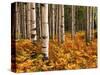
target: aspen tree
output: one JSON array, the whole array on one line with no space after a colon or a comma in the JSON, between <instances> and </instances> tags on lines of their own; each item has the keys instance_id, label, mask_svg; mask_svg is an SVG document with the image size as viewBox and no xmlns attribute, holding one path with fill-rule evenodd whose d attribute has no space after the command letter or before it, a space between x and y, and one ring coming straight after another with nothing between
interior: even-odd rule
<instances>
[{"instance_id":1,"label":"aspen tree","mask_svg":"<svg viewBox=\"0 0 100 75\"><path fill-rule=\"evenodd\" d=\"M89 7L86 7L86 45L89 41Z\"/></svg>"},{"instance_id":2,"label":"aspen tree","mask_svg":"<svg viewBox=\"0 0 100 75\"><path fill-rule=\"evenodd\" d=\"M24 32L23 30L24 34L23 32L24 36L24 39L26 39L26 3L23 3L23 26Z\"/></svg>"},{"instance_id":3,"label":"aspen tree","mask_svg":"<svg viewBox=\"0 0 100 75\"><path fill-rule=\"evenodd\" d=\"M92 7L92 40L94 37L94 7Z\"/></svg>"},{"instance_id":4,"label":"aspen tree","mask_svg":"<svg viewBox=\"0 0 100 75\"><path fill-rule=\"evenodd\" d=\"M56 17L55 22L56 23L55 30L56 38L58 34L58 5L56 5L56 15L55 13Z\"/></svg>"},{"instance_id":5,"label":"aspen tree","mask_svg":"<svg viewBox=\"0 0 100 75\"><path fill-rule=\"evenodd\" d=\"M54 37L55 33L55 5L52 4L52 36L51 34L53 41L54 39L55 35Z\"/></svg>"},{"instance_id":6,"label":"aspen tree","mask_svg":"<svg viewBox=\"0 0 100 75\"><path fill-rule=\"evenodd\" d=\"M89 14L90 18L89 16L89 41L93 40L92 39L92 7L90 7L90 8L89 12L90 10Z\"/></svg>"},{"instance_id":7,"label":"aspen tree","mask_svg":"<svg viewBox=\"0 0 100 75\"><path fill-rule=\"evenodd\" d=\"M61 5L61 27L60 25L61 29L61 43L63 43L65 38L64 33L64 5Z\"/></svg>"},{"instance_id":8,"label":"aspen tree","mask_svg":"<svg viewBox=\"0 0 100 75\"><path fill-rule=\"evenodd\" d=\"M32 14L31 12L32 16L30 17L32 17L32 21L31 30L31 37L33 44L35 40L36 41L37 40L36 27L36 14L35 3L30 4L32 5L31 10Z\"/></svg>"},{"instance_id":9,"label":"aspen tree","mask_svg":"<svg viewBox=\"0 0 100 75\"><path fill-rule=\"evenodd\" d=\"M72 39L74 39L75 35L75 6L72 5Z\"/></svg>"},{"instance_id":10,"label":"aspen tree","mask_svg":"<svg viewBox=\"0 0 100 75\"><path fill-rule=\"evenodd\" d=\"M30 30L31 26L31 3L27 3L27 38L30 39L31 39L31 28Z\"/></svg>"},{"instance_id":11,"label":"aspen tree","mask_svg":"<svg viewBox=\"0 0 100 75\"><path fill-rule=\"evenodd\" d=\"M49 52L48 54L49 42L49 35L48 22L48 4L41 4L42 8L41 6L42 10L41 9L42 14L42 51L45 55L45 57L48 57Z\"/></svg>"},{"instance_id":12,"label":"aspen tree","mask_svg":"<svg viewBox=\"0 0 100 75\"><path fill-rule=\"evenodd\" d=\"M16 19L15 18L16 22L16 39L20 39L20 18L19 14L20 16L19 7L19 3L16 3L15 6L15 13L16 11L15 15L16 13L15 17Z\"/></svg>"},{"instance_id":13,"label":"aspen tree","mask_svg":"<svg viewBox=\"0 0 100 75\"><path fill-rule=\"evenodd\" d=\"M61 5L58 5L58 42L61 43L61 26L60 28L61 24Z\"/></svg>"},{"instance_id":14,"label":"aspen tree","mask_svg":"<svg viewBox=\"0 0 100 75\"><path fill-rule=\"evenodd\" d=\"M37 40L40 40L41 38L41 19L40 8L40 4L39 3L37 4L35 10L36 8L36 30L37 36Z\"/></svg>"}]
</instances>

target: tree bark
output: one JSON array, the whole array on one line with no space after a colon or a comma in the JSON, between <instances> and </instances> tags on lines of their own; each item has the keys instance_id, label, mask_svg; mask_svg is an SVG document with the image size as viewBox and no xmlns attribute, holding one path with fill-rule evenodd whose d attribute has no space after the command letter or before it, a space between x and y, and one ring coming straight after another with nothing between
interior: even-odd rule
<instances>
[{"instance_id":1,"label":"tree bark","mask_svg":"<svg viewBox=\"0 0 100 75\"><path fill-rule=\"evenodd\" d=\"M86 7L86 45L89 41L89 7Z\"/></svg>"},{"instance_id":2,"label":"tree bark","mask_svg":"<svg viewBox=\"0 0 100 75\"><path fill-rule=\"evenodd\" d=\"M32 11L32 19L31 32L31 38L33 43L37 40L36 27L36 12L35 3L32 3L32 9L31 7Z\"/></svg>"},{"instance_id":3,"label":"tree bark","mask_svg":"<svg viewBox=\"0 0 100 75\"><path fill-rule=\"evenodd\" d=\"M72 5L72 39L76 38L75 37L75 6Z\"/></svg>"},{"instance_id":4,"label":"tree bark","mask_svg":"<svg viewBox=\"0 0 100 75\"><path fill-rule=\"evenodd\" d=\"M15 34L16 38L16 39L20 39L20 18L19 7L19 3L14 4L16 5L15 8L16 16L15 14L16 20L16 27L15 25L16 29L16 34L15 32L16 36Z\"/></svg>"},{"instance_id":5,"label":"tree bark","mask_svg":"<svg viewBox=\"0 0 100 75\"><path fill-rule=\"evenodd\" d=\"M63 43L65 39L65 35L64 32L65 34L64 29L64 5L61 5L61 27L60 25L61 29L61 43Z\"/></svg>"},{"instance_id":6,"label":"tree bark","mask_svg":"<svg viewBox=\"0 0 100 75\"><path fill-rule=\"evenodd\" d=\"M30 39L31 39L31 28L30 30L31 26L31 3L28 3L27 6L27 38Z\"/></svg>"},{"instance_id":7,"label":"tree bark","mask_svg":"<svg viewBox=\"0 0 100 75\"><path fill-rule=\"evenodd\" d=\"M52 33L51 37L54 41L55 33L55 6L56 5L52 4Z\"/></svg>"},{"instance_id":8,"label":"tree bark","mask_svg":"<svg viewBox=\"0 0 100 75\"><path fill-rule=\"evenodd\" d=\"M58 42L61 43L61 26L60 28L61 24L61 5L58 5Z\"/></svg>"},{"instance_id":9,"label":"tree bark","mask_svg":"<svg viewBox=\"0 0 100 75\"><path fill-rule=\"evenodd\" d=\"M46 55L44 56L48 57L48 53L49 43L49 35L48 22L48 4L41 4L42 6L42 52Z\"/></svg>"}]
</instances>

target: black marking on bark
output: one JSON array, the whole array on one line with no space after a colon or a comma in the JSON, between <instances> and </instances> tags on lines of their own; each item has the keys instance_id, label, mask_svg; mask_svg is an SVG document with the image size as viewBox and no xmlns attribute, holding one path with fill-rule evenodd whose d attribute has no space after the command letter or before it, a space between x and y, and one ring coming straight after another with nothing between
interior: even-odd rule
<instances>
[{"instance_id":1,"label":"black marking on bark","mask_svg":"<svg viewBox=\"0 0 100 75\"><path fill-rule=\"evenodd\" d=\"M46 5L42 4L40 5L44 7Z\"/></svg>"},{"instance_id":2,"label":"black marking on bark","mask_svg":"<svg viewBox=\"0 0 100 75\"><path fill-rule=\"evenodd\" d=\"M32 28L34 29L30 29L32 30L36 30L36 28Z\"/></svg>"},{"instance_id":3,"label":"black marking on bark","mask_svg":"<svg viewBox=\"0 0 100 75\"><path fill-rule=\"evenodd\" d=\"M26 5L28 3L23 3Z\"/></svg>"},{"instance_id":4,"label":"black marking on bark","mask_svg":"<svg viewBox=\"0 0 100 75\"><path fill-rule=\"evenodd\" d=\"M36 35L37 34L31 34L31 38L34 38Z\"/></svg>"},{"instance_id":5,"label":"black marking on bark","mask_svg":"<svg viewBox=\"0 0 100 75\"><path fill-rule=\"evenodd\" d=\"M42 36L43 39L46 39L48 37L46 36Z\"/></svg>"},{"instance_id":6,"label":"black marking on bark","mask_svg":"<svg viewBox=\"0 0 100 75\"><path fill-rule=\"evenodd\" d=\"M65 26L61 25L61 29L62 28Z\"/></svg>"},{"instance_id":7,"label":"black marking on bark","mask_svg":"<svg viewBox=\"0 0 100 75\"><path fill-rule=\"evenodd\" d=\"M36 8L31 8L34 9Z\"/></svg>"},{"instance_id":8,"label":"black marking on bark","mask_svg":"<svg viewBox=\"0 0 100 75\"><path fill-rule=\"evenodd\" d=\"M45 48L47 47L43 47L41 48Z\"/></svg>"}]
</instances>

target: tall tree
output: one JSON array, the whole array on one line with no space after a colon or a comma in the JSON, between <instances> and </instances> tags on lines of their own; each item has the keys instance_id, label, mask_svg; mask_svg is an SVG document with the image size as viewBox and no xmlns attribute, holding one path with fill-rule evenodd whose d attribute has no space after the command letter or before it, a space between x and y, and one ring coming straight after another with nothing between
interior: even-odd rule
<instances>
[{"instance_id":1,"label":"tall tree","mask_svg":"<svg viewBox=\"0 0 100 75\"><path fill-rule=\"evenodd\" d=\"M42 16L41 14L42 18L42 51L45 55L45 57L48 57L49 52L48 54L49 42L49 35L48 22L48 4L41 4L42 11L41 9Z\"/></svg>"},{"instance_id":2,"label":"tall tree","mask_svg":"<svg viewBox=\"0 0 100 75\"><path fill-rule=\"evenodd\" d=\"M49 29L49 36L51 39L52 33L52 5L50 5L52 4L48 5L48 15L49 13L48 17Z\"/></svg>"},{"instance_id":3,"label":"tall tree","mask_svg":"<svg viewBox=\"0 0 100 75\"><path fill-rule=\"evenodd\" d=\"M58 5L55 5L56 10L55 11L55 34L57 38L58 32Z\"/></svg>"},{"instance_id":4,"label":"tall tree","mask_svg":"<svg viewBox=\"0 0 100 75\"><path fill-rule=\"evenodd\" d=\"M33 42L33 43L37 40L36 27L36 12L35 3L32 3L32 11L31 9L32 13L32 20L31 33L31 38ZM30 15L30 17L31 17L31 16Z\"/></svg>"},{"instance_id":5,"label":"tall tree","mask_svg":"<svg viewBox=\"0 0 100 75\"><path fill-rule=\"evenodd\" d=\"M21 38L24 39L24 34L25 36L24 31L24 13L23 15L24 11L24 4L22 3L20 3L20 26Z\"/></svg>"},{"instance_id":6,"label":"tall tree","mask_svg":"<svg viewBox=\"0 0 100 75\"><path fill-rule=\"evenodd\" d=\"M75 6L72 5L72 39L74 39L75 35Z\"/></svg>"},{"instance_id":7,"label":"tall tree","mask_svg":"<svg viewBox=\"0 0 100 75\"><path fill-rule=\"evenodd\" d=\"M61 43L63 43L65 39L65 38L64 34L65 36L64 31L64 5L61 5L61 27L60 25L61 29Z\"/></svg>"},{"instance_id":8,"label":"tall tree","mask_svg":"<svg viewBox=\"0 0 100 75\"><path fill-rule=\"evenodd\" d=\"M92 40L94 37L94 7L92 7Z\"/></svg>"},{"instance_id":9,"label":"tall tree","mask_svg":"<svg viewBox=\"0 0 100 75\"><path fill-rule=\"evenodd\" d=\"M61 26L60 28L61 24L61 5L58 5L58 42L61 43Z\"/></svg>"},{"instance_id":10,"label":"tall tree","mask_svg":"<svg viewBox=\"0 0 100 75\"><path fill-rule=\"evenodd\" d=\"M26 3L23 3L23 30L24 28L23 32L24 36L23 36L25 40L26 38Z\"/></svg>"},{"instance_id":11,"label":"tall tree","mask_svg":"<svg viewBox=\"0 0 100 75\"><path fill-rule=\"evenodd\" d=\"M27 38L30 39L31 39L31 28L30 30L31 26L31 3L27 3Z\"/></svg>"},{"instance_id":12,"label":"tall tree","mask_svg":"<svg viewBox=\"0 0 100 75\"><path fill-rule=\"evenodd\" d=\"M52 4L52 24L50 25L52 25L51 29L52 27L52 32L51 36L54 41L55 34L54 36L55 32L55 6L56 5Z\"/></svg>"},{"instance_id":13,"label":"tall tree","mask_svg":"<svg viewBox=\"0 0 100 75\"><path fill-rule=\"evenodd\" d=\"M90 41L89 36L89 7L86 7L86 44Z\"/></svg>"},{"instance_id":14,"label":"tall tree","mask_svg":"<svg viewBox=\"0 0 100 75\"><path fill-rule=\"evenodd\" d=\"M36 11L36 30L37 36L37 40L40 40L41 38L41 14L40 9L41 11L40 6L40 4L38 4L40 3L36 4L36 9L35 7Z\"/></svg>"},{"instance_id":15,"label":"tall tree","mask_svg":"<svg viewBox=\"0 0 100 75\"><path fill-rule=\"evenodd\" d=\"M16 22L15 21L16 24L16 28L15 26L16 30L16 39L20 39L20 13L19 9L20 11L19 6L20 8L19 3L14 4L16 5L15 8L15 13L16 11L15 15L16 14L15 16L16 20L15 18Z\"/></svg>"},{"instance_id":16,"label":"tall tree","mask_svg":"<svg viewBox=\"0 0 100 75\"><path fill-rule=\"evenodd\" d=\"M91 42L92 38L92 7L89 7L89 39Z\"/></svg>"}]
</instances>

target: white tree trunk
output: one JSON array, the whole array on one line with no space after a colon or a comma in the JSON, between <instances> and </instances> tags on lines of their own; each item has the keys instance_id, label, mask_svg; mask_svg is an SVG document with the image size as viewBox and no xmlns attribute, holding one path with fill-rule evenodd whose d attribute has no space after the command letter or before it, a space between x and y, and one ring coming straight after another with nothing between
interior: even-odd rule
<instances>
[{"instance_id":1,"label":"white tree trunk","mask_svg":"<svg viewBox=\"0 0 100 75\"><path fill-rule=\"evenodd\" d=\"M72 5L72 39L74 39L75 35L75 6Z\"/></svg>"},{"instance_id":2,"label":"white tree trunk","mask_svg":"<svg viewBox=\"0 0 100 75\"><path fill-rule=\"evenodd\" d=\"M65 39L64 30L64 5L61 5L61 27L60 25L61 29L61 43L63 43Z\"/></svg>"},{"instance_id":3,"label":"white tree trunk","mask_svg":"<svg viewBox=\"0 0 100 75\"><path fill-rule=\"evenodd\" d=\"M48 57L48 53L49 43L49 36L48 23L48 4L42 4L42 49L43 53L47 56L45 57Z\"/></svg>"},{"instance_id":4,"label":"white tree trunk","mask_svg":"<svg viewBox=\"0 0 100 75\"><path fill-rule=\"evenodd\" d=\"M61 5L58 5L58 42L61 43Z\"/></svg>"},{"instance_id":5,"label":"white tree trunk","mask_svg":"<svg viewBox=\"0 0 100 75\"><path fill-rule=\"evenodd\" d=\"M24 2L23 9L23 22L24 34L24 39L26 39L26 4Z\"/></svg>"},{"instance_id":6,"label":"white tree trunk","mask_svg":"<svg viewBox=\"0 0 100 75\"><path fill-rule=\"evenodd\" d=\"M16 3L16 4L15 8L16 6L15 12L16 10L16 16L15 14L16 18L16 28L15 26L16 30L16 39L20 39L20 13L18 3Z\"/></svg>"},{"instance_id":7,"label":"white tree trunk","mask_svg":"<svg viewBox=\"0 0 100 75\"><path fill-rule=\"evenodd\" d=\"M31 3L28 3L27 6L27 38L30 39L31 39L31 29L30 31L31 25Z\"/></svg>"},{"instance_id":8,"label":"white tree trunk","mask_svg":"<svg viewBox=\"0 0 100 75\"><path fill-rule=\"evenodd\" d=\"M33 42L37 40L36 29L36 12L35 3L32 3L32 9L31 7L32 11L31 9L32 13L32 17L31 15L32 18L32 22L31 31L31 38Z\"/></svg>"},{"instance_id":9,"label":"white tree trunk","mask_svg":"<svg viewBox=\"0 0 100 75\"><path fill-rule=\"evenodd\" d=\"M91 42L92 38L92 26L91 28L92 24L92 7L90 7L90 10L89 17L90 15L89 20L89 39Z\"/></svg>"}]
</instances>

